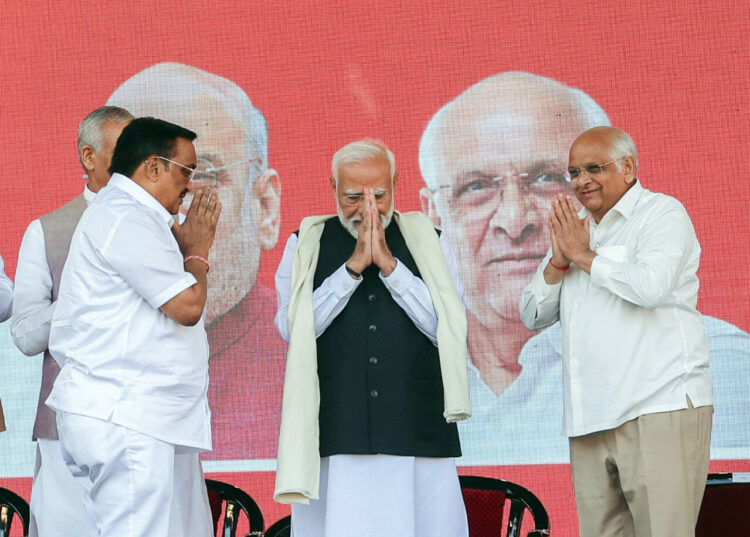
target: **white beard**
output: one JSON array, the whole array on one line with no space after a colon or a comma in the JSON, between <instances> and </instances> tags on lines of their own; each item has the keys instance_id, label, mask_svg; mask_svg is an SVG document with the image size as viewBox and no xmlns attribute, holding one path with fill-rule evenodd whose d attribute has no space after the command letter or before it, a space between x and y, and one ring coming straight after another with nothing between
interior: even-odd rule
<instances>
[{"instance_id":1,"label":"white beard","mask_svg":"<svg viewBox=\"0 0 750 537\"><path fill-rule=\"evenodd\" d=\"M362 217L358 215L347 219L344 215L339 203L337 201L337 212L339 220L343 227L356 239L358 238L358 228L354 223L361 223ZM382 227L386 229L390 223L391 223L394 211L394 203L393 200L391 206L386 214L380 214L380 219Z\"/></svg>"}]
</instances>

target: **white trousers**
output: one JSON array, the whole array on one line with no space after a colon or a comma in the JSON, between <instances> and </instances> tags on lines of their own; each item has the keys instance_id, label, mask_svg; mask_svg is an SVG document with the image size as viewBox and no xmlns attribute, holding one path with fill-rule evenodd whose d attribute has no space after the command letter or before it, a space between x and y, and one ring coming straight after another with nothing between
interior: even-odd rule
<instances>
[{"instance_id":1,"label":"white trousers","mask_svg":"<svg viewBox=\"0 0 750 537\"><path fill-rule=\"evenodd\" d=\"M68 469L61 452L60 442L52 439L39 439L37 443L36 462L31 494L30 510L31 510L29 537L94 537L98 535L87 506L85 491L76 481Z\"/></svg>"},{"instance_id":2,"label":"white trousers","mask_svg":"<svg viewBox=\"0 0 750 537\"><path fill-rule=\"evenodd\" d=\"M117 425L90 417L62 412L57 412L57 420L62 455L70 471L84 490L99 535L109 537L185 537L213 537L214 531L204 478L197 452L179 452L174 445Z\"/></svg>"},{"instance_id":3,"label":"white trousers","mask_svg":"<svg viewBox=\"0 0 750 537\"><path fill-rule=\"evenodd\" d=\"M467 519L454 459L450 458L424 458L384 455L336 455L321 459L320 499L311 501L309 505L292 504L292 537L426 537L468 537Z\"/></svg>"}]
</instances>

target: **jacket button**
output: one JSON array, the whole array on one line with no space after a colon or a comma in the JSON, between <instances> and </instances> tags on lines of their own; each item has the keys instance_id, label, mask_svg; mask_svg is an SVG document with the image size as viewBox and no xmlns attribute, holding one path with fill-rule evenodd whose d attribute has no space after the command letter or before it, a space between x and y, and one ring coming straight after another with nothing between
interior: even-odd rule
<instances>
[{"instance_id":1,"label":"jacket button","mask_svg":"<svg viewBox=\"0 0 750 537\"><path fill-rule=\"evenodd\" d=\"M374 389L372 390L370 390L370 396L373 398L377 398L378 396L378 391Z\"/></svg>"},{"instance_id":2,"label":"jacket button","mask_svg":"<svg viewBox=\"0 0 750 537\"><path fill-rule=\"evenodd\" d=\"M368 328L370 332L375 332L377 330L377 326L373 324L371 324Z\"/></svg>"},{"instance_id":3,"label":"jacket button","mask_svg":"<svg viewBox=\"0 0 750 537\"><path fill-rule=\"evenodd\" d=\"M376 295L375 294L371 294L368 296L368 300L371 302L375 301L376 297Z\"/></svg>"},{"instance_id":4,"label":"jacket button","mask_svg":"<svg viewBox=\"0 0 750 537\"><path fill-rule=\"evenodd\" d=\"M373 356L369 358L369 363L374 365L378 363L378 358Z\"/></svg>"}]
</instances>

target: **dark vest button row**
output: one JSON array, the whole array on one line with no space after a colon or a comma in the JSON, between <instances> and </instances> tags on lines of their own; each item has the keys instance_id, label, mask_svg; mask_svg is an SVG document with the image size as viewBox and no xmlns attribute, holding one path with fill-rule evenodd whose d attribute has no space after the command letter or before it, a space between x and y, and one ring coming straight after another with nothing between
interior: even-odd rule
<instances>
[{"instance_id":1,"label":"dark vest button row","mask_svg":"<svg viewBox=\"0 0 750 537\"><path fill-rule=\"evenodd\" d=\"M377 398L378 396L378 391L374 389L369 391L370 395L373 398Z\"/></svg>"},{"instance_id":2,"label":"dark vest button row","mask_svg":"<svg viewBox=\"0 0 750 537\"><path fill-rule=\"evenodd\" d=\"M368 300L371 302L375 301L376 297L376 295L375 294L371 294L368 296Z\"/></svg>"},{"instance_id":3,"label":"dark vest button row","mask_svg":"<svg viewBox=\"0 0 750 537\"><path fill-rule=\"evenodd\" d=\"M373 324L370 324L368 328L370 332L375 332L377 330L377 326Z\"/></svg>"},{"instance_id":4,"label":"dark vest button row","mask_svg":"<svg viewBox=\"0 0 750 537\"><path fill-rule=\"evenodd\" d=\"M378 363L378 358L373 356L369 358L369 363L373 365L374 365Z\"/></svg>"}]
</instances>

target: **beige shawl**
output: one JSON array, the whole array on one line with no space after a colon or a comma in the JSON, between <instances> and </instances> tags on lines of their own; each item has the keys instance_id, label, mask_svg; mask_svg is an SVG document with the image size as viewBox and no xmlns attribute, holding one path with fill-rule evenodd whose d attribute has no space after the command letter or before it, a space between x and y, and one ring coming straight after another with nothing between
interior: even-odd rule
<instances>
[{"instance_id":1,"label":"beige shawl","mask_svg":"<svg viewBox=\"0 0 750 537\"><path fill-rule=\"evenodd\" d=\"M275 500L284 503L309 503L309 499L318 499L320 470L318 413L320 397L317 369L316 342L312 304L313 278L317 265L320 239L325 221L336 216L316 216L306 218L301 222L293 267L288 315L290 335L284 385L281 424L277 460ZM467 325L464 308L457 293L440 247L439 240L430 220L421 212L400 214L396 212L394 217L409 250L431 295L438 321L437 336L444 395L444 417L448 423L465 419L471 416L467 376L467 350L466 343Z\"/></svg>"}]
</instances>

